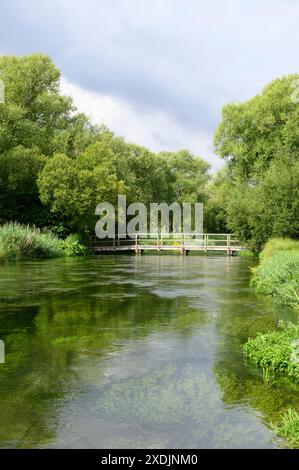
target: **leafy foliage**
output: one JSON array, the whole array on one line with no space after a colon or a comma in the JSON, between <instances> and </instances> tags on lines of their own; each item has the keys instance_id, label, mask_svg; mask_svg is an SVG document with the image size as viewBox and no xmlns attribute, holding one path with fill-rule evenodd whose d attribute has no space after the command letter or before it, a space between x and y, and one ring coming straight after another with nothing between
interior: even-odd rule
<instances>
[{"instance_id":1,"label":"leafy foliage","mask_svg":"<svg viewBox=\"0 0 299 470\"><path fill-rule=\"evenodd\" d=\"M299 133L299 107L291 101L292 91L292 82L298 75L291 75L272 82L264 89L263 93L242 104L228 104L223 108L222 119L215 135L215 144L217 153L226 160L230 185L226 185L228 192L223 202L226 211L228 227L243 241L247 242L252 248L259 248L271 237L283 236L298 237L299 231Z\"/></svg>"},{"instance_id":2,"label":"leafy foliage","mask_svg":"<svg viewBox=\"0 0 299 470\"><path fill-rule=\"evenodd\" d=\"M80 256L85 255L89 253L89 251L88 247L81 242L80 237L78 234L70 234L62 243L62 249L66 256Z\"/></svg>"},{"instance_id":3,"label":"leafy foliage","mask_svg":"<svg viewBox=\"0 0 299 470\"><path fill-rule=\"evenodd\" d=\"M0 57L0 75L5 84L5 103L0 104L0 223L15 221L47 228L64 237L75 231L85 236L93 231L95 223L95 207L101 202L116 203L117 194L126 194L128 203L138 201L147 204L151 202L206 202L206 185L209 179L209 164L187 151L154 153L143 147L127 142L122 137L117 137L105 127L93 126L88 117L77 112L70 98L60 94L60 72L48 57L39 53L23 57L5 56Z\"/></svg>"},{"instance_id":4,"label":"leafy foliage","mask_svg":"<svg viewBox=\"0 0 299 470\"><path fill-rule=\"evenodd\" d=\"M275 331L264 334L258 333L255 339L249 339L245 345L244 350L249 360L257 366L262 367L265 377L268 379L274 378L281 375L287 376L295 382L299 384L299 362L292 359L295 351L293 343L299 340L299 326L291 323L284 324L283 322L280 322L281 331Z\"/></svg>"}]
</instances>

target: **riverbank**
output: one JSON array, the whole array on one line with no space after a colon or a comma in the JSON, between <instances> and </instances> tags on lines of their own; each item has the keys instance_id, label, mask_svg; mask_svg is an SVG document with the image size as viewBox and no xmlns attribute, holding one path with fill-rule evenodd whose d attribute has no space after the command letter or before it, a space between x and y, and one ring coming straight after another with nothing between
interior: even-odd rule
<instances>
[{"instance_id":1,"label":"riverbank","mask_svg":"<svg viewBox=\"0 0 299 470\"><path fill-rule=\"evenodd\" d=\"M255 286L258 293L272 296L278 303L293 306L299 306L299 242L294 239L271 239L266 245L260 256L260 263L253 271L252 284Z\"/></svg>"},{"instance_id":2,"label":"riverbank","mask_svg":"<svg viewBox=\"0 0 299 470\"><path fill-rule=\"evenodd\" d=\"M280 383L284 384L281 380L292 383L297 386L299 382L299 325L291 322L277 321L275 330L264 334L258 333L255 338L249 338L244 347L244 351L249 361L263 370L263 377L266 382ZM272 296L276 303L280 305L289 305L297 310L299 306L299 242L291 239L273 239L268 242L260 256L260 264L253 271L252 285L256 287L258 293ZM299 409L287 408L276 423L271 423L274 431L281 437L285 438L291 447L299 447Z\"/></svg>"},{"instance_id":3,"label":"riverbank","mask_svg":"<svg viewBox=\"0 0 299 470\"><path fill-rule=\"evenodd\" d=\"M27 259L57 258L65 256L75 256L83 254L87 254L88 250L80 241L76 235L71 235L64 240L60 239L49 231L42 231L35 227L26 226L16 223L9 223L0 226L0 262Z\"/></svg>"}]
</instances>

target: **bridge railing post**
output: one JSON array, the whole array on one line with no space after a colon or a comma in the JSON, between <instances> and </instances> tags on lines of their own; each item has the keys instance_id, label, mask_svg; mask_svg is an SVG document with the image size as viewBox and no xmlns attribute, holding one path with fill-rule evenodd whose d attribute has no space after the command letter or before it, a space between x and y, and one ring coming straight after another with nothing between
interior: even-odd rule
<instances>
[{"instance_id":1,"label":"bridge railing post","mask_svg":"<svg viewBox=\"0 0 299 470\"><path fill-rule=\"evenodd\" d=\"M231 244L230 240L230 236L231 238L230 234L227 234L227 254L230 255L231 253L230 242Z\"/></svg>"},{"instance_id":2,"label":"bridge railing post","mask_svg":"<svg viewBox=\"0 0 299 470\"><path fill-rule=\"evenodd\" d=\"M181 252L184 256L185 252L184 239L184 234L185 233L181 232Z\"/></svg>"}]
</instances>

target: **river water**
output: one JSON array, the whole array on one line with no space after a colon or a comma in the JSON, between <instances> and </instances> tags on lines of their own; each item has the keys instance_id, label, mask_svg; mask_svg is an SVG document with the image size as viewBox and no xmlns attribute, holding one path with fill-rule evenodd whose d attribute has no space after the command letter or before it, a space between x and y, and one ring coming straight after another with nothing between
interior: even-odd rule
<instances>
[{"instance_id":1,"label":"river water","mask_svg":"<svg viewBox=\"0 0 299 470\"><path fill-rule=\"evenodd\" d=\"M264 382L260 371L246 363L241 346L255 332L273 330L278 319L297 320L292 309L275 307L270 299L257 297L249 286L251 261L235 257L156 255L133 256L128 255L112 256L104 256L7 264L0 267L0 339L5 340L6 362L0 365L0 447L5 448L206 448L270 448L282 446L269 427L269 422L290 406L298 407L298 394L294 391Z\"/></svg>"}]
</instances>

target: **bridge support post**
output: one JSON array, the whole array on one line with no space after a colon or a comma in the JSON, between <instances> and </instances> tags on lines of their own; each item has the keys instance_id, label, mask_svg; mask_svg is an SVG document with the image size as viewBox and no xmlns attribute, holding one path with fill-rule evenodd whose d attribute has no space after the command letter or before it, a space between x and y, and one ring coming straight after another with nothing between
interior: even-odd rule
<instances>
[{"instance_id":1,"label":"bridge support post","mask_svg":"<svg viewBox=\"0 0 299 470\"><path fill-rule=\"evenodd\" d=\"M184 255L186 254L185 246L184 245L184 235L185 234L181 233L181 254Z\"/></svg>"},{"instance_id":2,"label":"bridge support post","mask_svg":"<svg viewBox=\"0 0 299 470\"><path fill-rule=\"evenodd\" d=\"M135 253L137 254L141 254L141 251L140 246L138 242L139 241L138 239L139 237L137 233L135 236Z\"/></svg>"},{"instance_id":3,"label":"bridge support post","mask_svg":"<svg viewBox=\"0 0 299 470\"><path fill-rule=\"evenodd\" d=\"M159 253L160 249L159 234L160 233L157 233L157 250Z\"/></svg>"}]
</instances>

